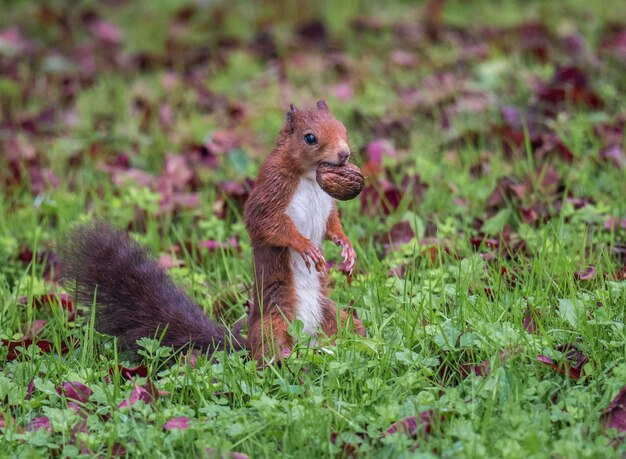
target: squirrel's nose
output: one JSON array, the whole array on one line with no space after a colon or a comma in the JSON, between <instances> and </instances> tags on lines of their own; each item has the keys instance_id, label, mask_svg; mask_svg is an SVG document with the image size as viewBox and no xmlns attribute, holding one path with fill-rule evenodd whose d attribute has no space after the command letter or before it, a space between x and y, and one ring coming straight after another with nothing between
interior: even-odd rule
<instances>
[{"instance_id":1,"label":"squirrel's nose","mask_svg":"<svg viewBox=\"0 0 626 459\"><path fill-rule=\"evenodd\" d=\"M350 155L350 153L346 151L342 151L338 153L338 158L341 163L345 163L348 159Z\"/></svg>"}]
</instances>

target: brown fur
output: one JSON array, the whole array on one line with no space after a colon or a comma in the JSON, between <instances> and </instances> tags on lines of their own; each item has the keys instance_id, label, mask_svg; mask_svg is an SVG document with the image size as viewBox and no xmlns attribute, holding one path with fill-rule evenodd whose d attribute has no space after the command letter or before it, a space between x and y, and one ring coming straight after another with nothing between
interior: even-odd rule
<instances>
[{"instance_id":1,"label":"brown fur","mask_svg":"<svg viewBox=\"0 0 626 459\"><path fill-rule=\"evenodd\" d=\"M244 349L244 340L236 333L231 333L222 325L210 320L196 303L178 287L145 248L130 238L126 232L116 229L101 220L75 227L61 248L65 285L74 295L77 300L87 305L95 304L96 329L100 332L118 337L120 347L125 350L137 351L137 340L143 337L162 338L161 344L179 349L190 345L197 349L213 352L222 349L230 351Z\"/></svg>"},{"instance_id":2,"label":"brown fur","mask_svg":"<svg viewBox=\"0 0 626 459\"><path fill-rule=\"evenodd\" d=\"M296 316L295 306L297 302L290 262L290 248L312 261L318 271L326 270L323 253L298 231L286 212L288 206L297 188L301 176L313 170L322 162L340 164L347 160L347 133L345 127L335 119L324 102L319 101L316 109L302 111L291 108L272 152L261 167L253 190L245 205L244 214L245 223L252 243L255 280L253 291L253 305L249 319L248 342L254 357L260 361L264 355L282 355L281 350L290 347L293 343L286 329ZM342 246L347 253L354 257L351 243L343 231L335 204L327 223L327 238ZM328 298L326 290L322 330L329 336L337 333L337 314L335 304ZM318 141L317 145L308 145L303 139L307 133L314 133ZM363 325L355 318L354 323L356 331L364 335ZM343 326L347 315L342 310L341 321ZM322 281L322 285L327 285L327 275Z\"/></svg>"}]
</instances>

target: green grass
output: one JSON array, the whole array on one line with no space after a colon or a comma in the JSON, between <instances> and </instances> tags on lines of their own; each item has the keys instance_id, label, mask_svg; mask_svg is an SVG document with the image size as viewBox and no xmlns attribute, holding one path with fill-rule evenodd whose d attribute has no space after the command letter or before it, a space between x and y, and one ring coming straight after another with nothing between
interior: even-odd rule
<instances>
[{"instance_id":1,"label":"green grass","mask_svg":"<svg viewBox=\"0 0 626 459\"><path fill-rule=\"evenodd\" d=\"M625 229L605 230L608 217L626 218L624 171L598 156L608 139L596 131L605 122L622 128L620 144L624 158L624 62L597 49L611 23L626 17L624 2L500 2L446 2L439 42L424 36L425 3L394 2L379 12L376 1L324 2L298 5L288 2L199 2L193 17L172 29L173 17L187 2L128 1L111 8L92 1L70 8L61 1L49 1L47 9L29 1L10 1L0 17L0 31L15 24L37 49L34 54L19 58L0 39L0 65L10 66L13 73L0 74L0 274L0 340L19 339L35 320L47 320L38 338L53 343L52 353L31 346L9 362L7 346L0 346L0 457L110 457L122 446L129 457L211 457L211 451L244 453L252 457L340 457L348 455L379 457L621 457L626 450L601 423L599 417L626 381L626 281L616 277L626 262L613 248L626 243ZM98 216L127 229L158 257L187 241L240 239L240 250L219 250L211 254L183 251L176 254L186 265L168 272L214 317L213 302L227 298L226 321L230 324L245 316L246 287L252 280L251 250L240 212L232 202L226 220L214 215L217 182L253 177L261 161L271 149L289 101L301 106L323 97L347 127L356 164L364 164L366 144L385 136L396 146L397 156L383 158L394 183L415 172L428 187L420 200L406 194L393 213L368 215L357 200L340 204L343 225L358 254L357 273L351 285L335 271L333 297L341 306L353 302L369 333L366 339L342 333L335 346L323 341L312 349L301 343L284 365L259 368L244 354L199 356L195 368L153 340L145 339L141 358L149 377L134 377L140 387L149 380L165 393L151 402L118 409L135 385L110 367L138 365L117 351L115 341L94 331L88 304L74 321L60 307L38 308L34 300L44 292L64 290L43 280L46 264L72 225ZM571 164L553 153L542 157L528 139L510 153L494 135L502 106L533 104L536 81L548 81L558 66L580 66L604 104L601 108L563 104L558 115L540 119L576 156ZM187 155L191 147L221 136L220 130L235 133L236 151L218 155L217 167L194 167L199 206L187 210L160 212L158 192L134 183L114 184L102 165L127 154L131 168L161 175L168 153ZM487 44L473 41L478 27L512 27L539 20L550 33L547 60L524 50L527 41L508 38ZM101 48L93 50L95 73L76 57L76 49L93 41L81 17L91 9L121 28L125 40L109 55ZM489 248L470 244L481 230L493 239L505 230L526 243L525 251L510 253L504 248L485 261ZM293 27L315 17L326 23L332 56L321 46L297 42ZM578 380L537 361L540 354L566 365L565 344L574 344L588 359ZM487 201L503 176L531 184L520 202L510 197L491 210ZM430 433L384 435L393 422L433 410ZM260 30L272 30L283 69L249 47ZM407 220L417 236L387 253L379 235ZM94 391L79 411L56 389L76 380ZM34 133L19 123L51 106L58 115L48 130ZM523 218L522 207L558 204L563 204L547 221L530 224ZM588 53L576 57L556 44L576 30L585 39ZM30 174L43 170L59 178L58 185L33 188ZM381 31L357 31L349 25L359 16L382 22ZM406 67L391 65L393 50L413 53L417 65ZM165 431L162 426L174 416L192 419L189 429ZM550 166L560 178L560 189L540 185ZM355 94L343 102L334 89L349 79ZM577 280L575 272L592 265L598 270L592 280ZM27 430L31 420L46 416L52 429ZM463 107L473 101L467 94L479 95L485 106L478 112ZM403 89L423 90L421 102L411 105ZM424 240L435 228L440 247L430 252ZM15 181L8 163L17 154L21 179ZM167 105L175 117L162 125L158 112ZM405 123L404 131L381 128L389 119ZM155 62L141 68L133 58L140 52ZM190 82L192 73L209 95L200 95ZM337 247L326 245L327 259L339 260ZM450 74L452 89L432 76ZM587 204L579 209L566 199L569 194ZM531 315L538 329L529 334L525 322ZM472 55L468 45L484 45L483 54ZM476 166L488 159L487 172L476 175ZM471 32L468 39L454 35L455 28ZM402 275L390 275L389 270L406 264ZM245 113L239 119L230 115L237 106ZM20 260L27 247L36 255ZM72 32L55 20L61 16ZM68 353L57 352L69 341ZM481 376L471 370L481 364Z\"/></svg>"}]
</instances>

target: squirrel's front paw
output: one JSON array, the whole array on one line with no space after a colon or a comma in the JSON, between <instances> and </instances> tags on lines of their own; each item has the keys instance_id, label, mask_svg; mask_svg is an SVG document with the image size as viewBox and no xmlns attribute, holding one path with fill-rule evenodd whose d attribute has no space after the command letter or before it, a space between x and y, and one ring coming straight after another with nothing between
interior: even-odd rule
<instances>
[{"instance_id":1,"label":"squirrel's front paw","mask_svg":"<svg viewBox=\"0 0 626 459\"><path fill-rule=\"evenodd\" d=\"M323 253L319 248L309 241L308 245L303 249L298 251L302 257L307 267L310 272L310 262L312 261L315 267L318 272L323 273L326 271L326 264L325 259Z\"/></svg>"},{"instance_id":2,"label":"squirrel's front paw","mask_svg":"<svg viewBox=\"0 0 626 459\"><path fill-rule=\"evenodd\" d=\"M350 240L346 238L341 238L337 237L332 240L335 244L342 247L342 251L341 254L344 260L338 267L339 270L349 276L351 276L353 271L356 259L356 253Z\"/></svg>"}]
</instances>

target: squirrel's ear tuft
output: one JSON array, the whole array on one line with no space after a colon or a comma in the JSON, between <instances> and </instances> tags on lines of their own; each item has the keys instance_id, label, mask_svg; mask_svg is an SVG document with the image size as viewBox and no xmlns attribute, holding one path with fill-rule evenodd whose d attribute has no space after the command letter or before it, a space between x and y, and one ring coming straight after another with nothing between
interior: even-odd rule
<instances>
[{"instance_id":1,"label":"squirrel's ear tuft","mask_svg":"<svg viewBox=\"0 0 626 459\"><path fill-rule=\"evenodd\" d=\"M290 108L288 112L286 114L286 123L293 128L295 121L296 108L291 104L290 103Z\"/></svg>"},{"instance_id":2,"label":"squirrel's ear tuft","mask_svg":"<svg viewBox=\"0 0 626 459\"><path fill-rule=\"evenodd\" d=\"M323 100L318 100L316 104L318 109L322 110L329 111L328 105L327 105L326 101L322 99Z\"/></svg>"}]
</instances>

